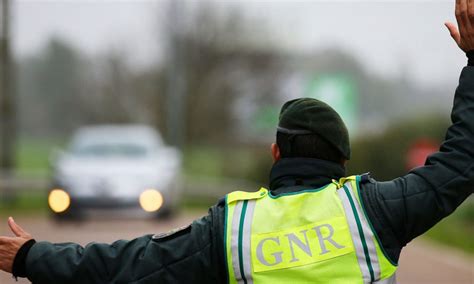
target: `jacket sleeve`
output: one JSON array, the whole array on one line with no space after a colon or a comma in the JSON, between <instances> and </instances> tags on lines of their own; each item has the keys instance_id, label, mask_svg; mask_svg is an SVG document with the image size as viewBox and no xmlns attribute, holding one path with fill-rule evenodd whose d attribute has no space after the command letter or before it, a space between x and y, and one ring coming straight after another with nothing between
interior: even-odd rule
<instances>
[{"instance_id":1,"label":"jacket sleeve","mask_svg":"<svg viewBox=\"0 0 474 284\"><path fill-rule=\"evenodd\" d=\"M439 151L429 156L424 166L414 169L405 176L386 182L373 182L361 185L363 200L368 216L372 223L377 234L392 260L397 261L401 248L413 239L427 231L443 218L450 214L473 192L474 184L474 67L468 66L463 69L455 96L451 117L452 125L448 128L445 140L442 144Z\"/></svg>"},{"instance_id":2,"label":"jacket sleeve","mask_svg":"<svg viewBox=\"0 0 474 284\"><path fill-rule=\"evenodd\" d=\"M212 219L209 215L195 221L189 226L173 233L154 236L149 234L130 241L121 240L110 244L92 243L84 247L74 243L54 244L46 242L39 242L32 246L26 258L26 273L29 280L36 284L47 283L198 283L216 283L216 276L212 267L213 260L211 235Z\"/></svg>"}]
</instances>

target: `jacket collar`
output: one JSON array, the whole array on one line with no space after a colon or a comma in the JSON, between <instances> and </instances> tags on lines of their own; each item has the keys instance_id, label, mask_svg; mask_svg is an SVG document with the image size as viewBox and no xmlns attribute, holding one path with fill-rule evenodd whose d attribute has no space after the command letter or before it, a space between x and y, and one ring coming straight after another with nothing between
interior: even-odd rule
<instances>
[{"instance_id":1,"label":"jacket collar","mask_svg":"<svg viewBox=\"0 0 474 284\"><path fill-rule=\"evenodd\" d=\"M318 188L330 183L333 179L337 180L345 176L345 169L343 166L333 162L323 160L307 158L284 158L276 162L273 166L270 173L270 190L275 194L298 191L300 190L312 188Z\"/></svg>"}]
</instances>

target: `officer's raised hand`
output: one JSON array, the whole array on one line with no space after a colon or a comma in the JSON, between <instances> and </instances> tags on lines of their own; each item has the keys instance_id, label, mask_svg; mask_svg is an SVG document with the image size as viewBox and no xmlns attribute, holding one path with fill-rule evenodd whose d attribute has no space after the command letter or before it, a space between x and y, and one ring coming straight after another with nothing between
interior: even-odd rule
<instances>
[{"instance_id":1,"label":"officer's raised hand","mask_svg":"<svg viewBox=\"0 0 474 284\"><path fill-rule=\"evenodd\" d=\"M458 24L459 30L454 23L448 22L445 23L446 27L448 28L451 35L459 47L465 52L474 51L474 0L456 0L456 6L455 11L456 19Z\"/></svg>"},{"instance_id":2,"label":"officer's raised hand","mask_svg":"<svg viewBox=\"0 0 474 284\"><path fill-rule=\"evenodd\" d=\"M17 253L22 246L28 241L32 239L31 235L23 230L20 226L16 224L12 217L9 217L8 224L15 237L0 236L0 269L7 272L12 273L12 269L14 260Z\"/></svg>"}]
</instances>

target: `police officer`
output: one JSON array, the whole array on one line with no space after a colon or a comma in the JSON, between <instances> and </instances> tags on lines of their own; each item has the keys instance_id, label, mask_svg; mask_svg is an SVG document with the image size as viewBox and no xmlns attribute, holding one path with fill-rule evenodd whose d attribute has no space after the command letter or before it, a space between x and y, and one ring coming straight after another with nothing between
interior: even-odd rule
<instances>
[{"instance_id":1,"label":"police officer","mask_svg":"<svg viewBox=\"0 0 474 284\"><path fill-rule=\"evenodd\" d=\"M34 283L298 283L394 283L397 264L402 248L413 239L453 212L474 190L474 1L458 0L456 4L456 15L459 31L453 23L446 24L453 38L468 57L468 66L463 69L455 96L451 118L453 122L439 151L428 158L425 165L391 181L378 182L365 175L346 177L344 165L351 155L347 129L338 114L328 105L320 101L306 98L289 101L281 109L275 144L271 144L271 152L275 163L271 169L269 189L263 188L255 192L232 192L210 209L208 215L173 233L161 235L148 235L129 241L118 241L110 245L93 243L83 247L77 244L54 244L47 242L37 242L10 218L8 224L16 237L0 237L0 268L18 277L26 277Z\"/></svg>"}]
</instances>

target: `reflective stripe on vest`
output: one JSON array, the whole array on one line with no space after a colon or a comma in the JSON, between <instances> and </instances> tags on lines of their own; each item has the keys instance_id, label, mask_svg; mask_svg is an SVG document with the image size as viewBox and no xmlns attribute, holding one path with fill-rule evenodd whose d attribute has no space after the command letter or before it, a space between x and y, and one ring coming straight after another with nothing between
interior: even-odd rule
<instances>
[{"instance_id":1,"label":"reflective stripe on vest","mask_svg":"<svg viewBox=\"0 0 474 284\"><path fill-rule=\"evenodd\" d=\"M338 194L341 199L349 226L351 233L353 242L357 257L357 260L363 276L364 283L370 283L380 278L380 269L372 232L355 196L350 182L346 182L341 189L338 190Z\"/></svg>"},{"instance_id":2,"label":"reflective stripe on vest","mask_svg":"<svg viewBox=\"0 0 474 284\"><path fill-rule=\"evenodd\" d=\"M255 200L246 200L244 201L239 201L235 207L232 219L232 235L237 237L232 238L231 246L232 248L232 264L235 276L238 283L253 283L251 271L251 256L250 245L251 229L253 217L253 212L255 205Z\"/></svg>"},{"instance_id":3,"label":"reflective stripe on vest","mask_svg":"<svg viewBox=\"0 0 474 284\"><path fill-rule=\"evenodd\" d=\"M300 283L312 282L317 283L354 283L358 281L366 283L394 284L396 265L391 264L383 253L366 217L360 202L356 177L349 177L319 189L273 196L265 189L252 193L238 192L230 193L226 198L225 249L230 283L283 283L287 282ZM312 204L324 201L321 205L313 208ZM325 214L326 209L335 214ZM289 219L281 218L292 215Z\"/></svg>"}]
</instances>

